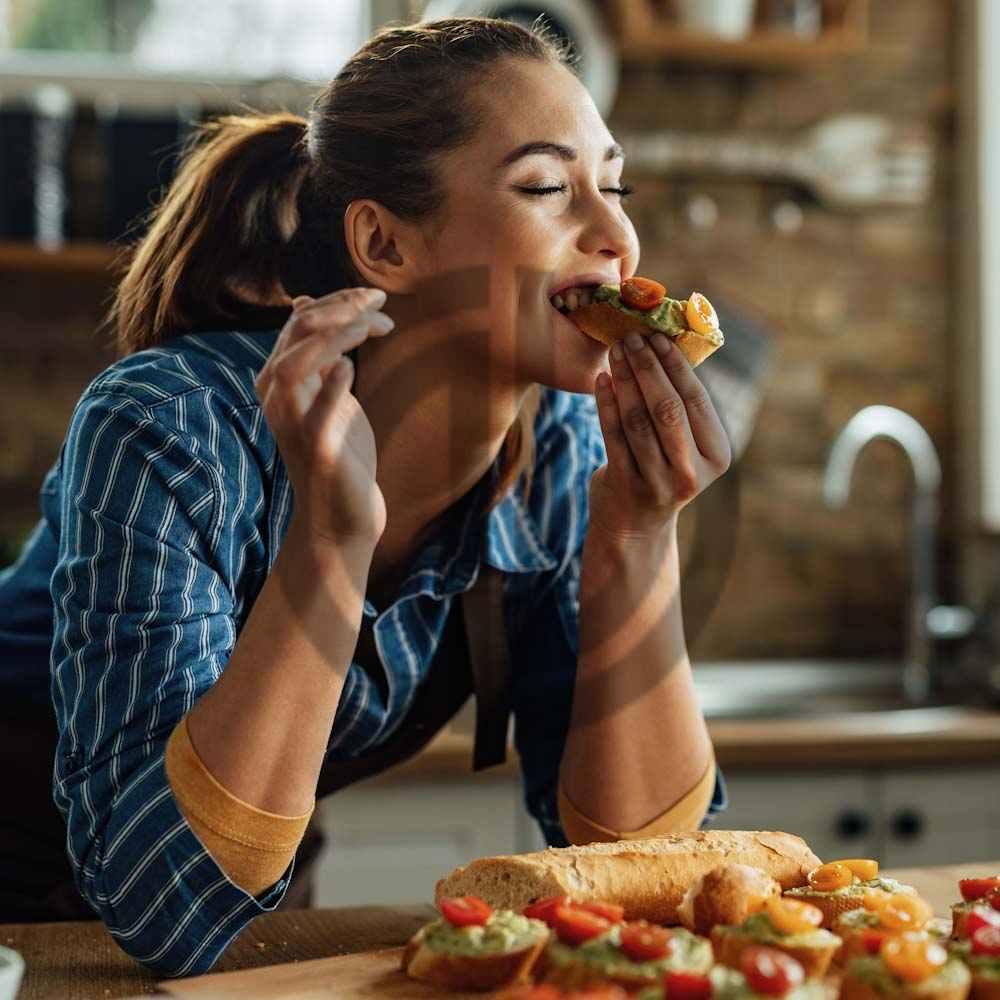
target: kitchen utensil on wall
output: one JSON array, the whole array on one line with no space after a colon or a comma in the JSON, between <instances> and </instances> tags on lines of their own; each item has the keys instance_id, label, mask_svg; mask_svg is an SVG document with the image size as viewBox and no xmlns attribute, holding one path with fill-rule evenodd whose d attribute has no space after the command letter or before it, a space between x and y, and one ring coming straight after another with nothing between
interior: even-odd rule
<instances>
[{"instance_id":1,"label":"kitchen utensil on wall","mask_svg":"<svg viewBox=\"0 0 1000 1000\"><path fill-rule=\"evenodd\" d=\"M69 140L72 128L74 103L68 90L56 84L44 84L25 96L4 102L0 112L0 237L18 240L29 240L47 248L59 246L64 240L67 230L67 209L66 182Z\"/></svg>"},{"instance_id":2,"label":"kitchen utensil on wall","mask_svg":"<svg viewBox=\"0 0 1000 1000\"><path fill-rule=\"evenodd\" d=\"M674 0L679 24L686 30L733 39L744 37L752 29L755 7L755 0Z\"/></svg>"},{"instance_id":3,"label":"kitchen utensil on wall","mask_svg":"<svg viewBox=\"0 0 1000 1000\"><path fill-rule=\"evenodd\" d=\"M619 135L630 167L670 174L705 174L760 177L795 181L809 188L824 205L837 210L861 210L876 206L911 206L925 202L930 195L933 171L933 156L930 138L922 131L897 126L884 117L859 113L835 116L793 136L740 133L701 134L663 131Z\"/></svg>"},{"instance_id":4,"label":"kitchen utensil on wall","mask_svg":"<svg viewBox=\"0 0 1000 1000\"><path fill-rule=\"evenodd\" d=\"M427 21L445 17L464 16L485 16L509 20L529 27L542 14L553 33L571 43L580 60L578 68L583 82L601 115L607 118L613 105L618 85L618 54L614 43L605 26L601 15L589 0L430 0L420 20Z\"/></svg>"}]
</instances>

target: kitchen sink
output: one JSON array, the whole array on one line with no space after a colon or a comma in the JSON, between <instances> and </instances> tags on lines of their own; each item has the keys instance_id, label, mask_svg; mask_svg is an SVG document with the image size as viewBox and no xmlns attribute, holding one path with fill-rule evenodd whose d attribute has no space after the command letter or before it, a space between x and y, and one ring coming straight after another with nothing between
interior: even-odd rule
<instances>
[{"instance_id":1,"label":"kitchen sink","mask_svg":"<svg viewBox=\"0 0 1000 1000\"><path fill-rule=\"evenodd\" d=\"M759 660L755 661L693 663L695 685L704 714L709 719L780 718L875 712L892 713L892 718L908 728L935 727L960 716L969 709L958 696L944 696L916 705L903 698L901 664L889 661L817 660L809 661Z\"/></svg>"}]
</instances>

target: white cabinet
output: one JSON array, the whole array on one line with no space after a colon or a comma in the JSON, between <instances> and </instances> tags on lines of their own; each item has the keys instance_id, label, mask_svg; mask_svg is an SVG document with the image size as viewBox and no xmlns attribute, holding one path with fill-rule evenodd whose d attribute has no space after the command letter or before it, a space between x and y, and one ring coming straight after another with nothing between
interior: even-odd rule
<instances>
[{"instance_id":1,"label":"white cabinet","mask_svg":"<svg viewBox=\"0 0 1000 1000\"><path fill-rule=\"evenodd\" d=\"M481 856L524 852L545 846L535 823L523 808L521 780L422 780L396 784L361 784L344 789L320 801L317 806L328 841L319 863L314 906L408 903L433 900L436 881L456 867Z\"/></svg>"},{"instance_id":2,"label":"white cabinet","mask_svg":"<svg viewBox=\"0 0 1000 1000\"><path fill-rule=\"evenodd\" d=\"M883 867L904 867L994 860L1000 852L1000 765L958 765L934 768L873 768L866 770L801 769L767 772L757 769L725 768L731 806L712 826L721 829L782 829L802 836L822 860L848 856L877 858Z\"/></svg>"}]
</instances>

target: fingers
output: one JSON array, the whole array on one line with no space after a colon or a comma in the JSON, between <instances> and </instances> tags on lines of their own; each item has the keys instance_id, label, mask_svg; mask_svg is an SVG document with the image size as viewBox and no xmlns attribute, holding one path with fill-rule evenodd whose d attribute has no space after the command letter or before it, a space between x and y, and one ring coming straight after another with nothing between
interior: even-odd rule
<instances>
[{"instance_id":1,"label":"fingers","mask_svg":"<svg viewBox=\"0 0 1000 1000\"><path fill-rule=\"evenodd\" d=\"M353 365L349 358L341 358L330 370L316 393L304 416L304 422L309 438L318 442L323 438L326 426L333 417L342 397L348 392L353 376Z\"/></svg>"},{"instance_id":2,"label":"fingers","mask_svg":"<svg viewBox=\"0 0 1000 1000\"><path fill-rule=\"evenodd\" d=\"M729 439L708 393L683 353L663 334L656 334L650 340L650 344L660 358L663 369L682 400L686 411L687 421L697 449L705 459L722 471L728 468L731 458L731 448Z\"/></svg>"},{"instance_id":3,"label":"fingers","mask_svg":"<svg viewBox=\"0 0 1000 1000\"><path fill-rule=\"evenodd\" d=\"M688 423L683 401L664 372L659 359L645 337L640 337L640 345L635 349L627 342L612 349L611 362L620 409L628 441L644 478L654 484L681 479L682 490L697 484L697 471L694 463L698 452Z\"/></svg>"},{"instance_id":4,"label":"fingers","mask_svg":"<svg viewBox=\"0 0 1000 1000\"><path fill-rule=\"evenodd\" d=\"M629 445L619 413L619 406L611 379L603 375L597 379L596 398L599 419L604 439L610 467L621 469L627 474L639 476L639 470Z\"/></svg>"}]
</instances>

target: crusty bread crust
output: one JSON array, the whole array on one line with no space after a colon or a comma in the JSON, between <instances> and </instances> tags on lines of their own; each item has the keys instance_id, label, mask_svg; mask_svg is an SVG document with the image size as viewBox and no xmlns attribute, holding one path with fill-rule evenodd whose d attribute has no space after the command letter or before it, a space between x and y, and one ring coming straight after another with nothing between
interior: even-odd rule
<instances>
[{"instance_id":1,"label":"crusty bread crust","mask_svg":"<svg viewBox=\"0 0 1000 1000\"><path fill-rule=\"evenodd\" d=\"M610 346L623 339L630 332L635 331L646 337L651 336L655 331L639 318L622 311L605 302L596 302L576 308L568 314L572 322L588 335ZM671 338L694 368L721 346L693 331L688 331Z\"/></svg>"},{"instance_id":2,"label":"crusty bread crust","mask_svg":"<svg viewBox=\"0 0 1000 1000\"><path fill-rule=\"evenodd\" d=\"M878 991L870 984L853 976L849 973L845 973L841 982L839 1000L886 1000L886 996ZM944 988L933 995L922 991L918 994L903 984L893 1000L915 1000L919 996L920 1000L965 1000L969 993L969 985L967 984Z\"/></svg>"},{"instance_id":3,"label":"crusty bread crust","mask_svg":"<svg viewBox=\"0 0 1000 1000\"><path fill-rule=\"evenodd\" d=\"M740 970L740 958L744 950L749 947L762 944L759 940L738 930L728 930L721 926L713 928L710 935L715 961L734 969ZM772 947L794 958L801 963L807 978L821 978L826 974L832 959L839 946L835 944L819 947L788 946L768 941L767 946Z\"/></svg>"},{"instance_id":4,"label":"crusty bread crust","mask_svg":"<svg viewBox=\"0 0 1000 1000\"><path fill-rule=\"evenodd\" d=\"M579 901L600 900L623 905L626 920L644 919L668 925L679 924L677 909L689 885L718 865L730 862L750 865L769 873L785 889L806 884L807 873L821 863L801 837L780 831L748 831L706 830L644 839L602 842L517 855L482 858L458 868L437 883L435 897L437 904L446 896L477 895L495 908L522 911L527 904L551 896L567 894Z\"/></svg>"},{"instance_id":5,"label":"crusty bread crust","mask_svg":"<svg viewBox=\"0 0 1000 1000\"><path fill-rule=\"evenodd\" d=\"M601 970L581 962L574 962L563 965L547 964L538 981L554 985L564 991L583 990L591 986L604 986L610 984L618 985L627 991L632 992L648 986L659 985L662 977L645 977L638 975L631 976L626 974L608 975Z\"/></svg>"},{"instance_id":6,"label":"crusty bread crust","mask_svg":"<svg viewBox=\"0 0 1000 1000\"><path fill-rule=\"evenodd\" d=\"M543 937L528 947L513 952L484 954L477 956L452 955L429 948L422 940L418 931L407 944L402 957L402 970L414 978L446 989L465 990L489 990L508 985L515 985L530 982L534 966L545 946L547 938Z\"/></svg>"},{"instance_id":7,"label":"crusty bread crust","mask_svg":"<svg viewBox=\"0 0 1000 1000\"><path fill-rule=\"evenodd\" d=\"M771 875L757 868L742 864L728 863L712 869L689 887L679 908L678 915L685 927L695 933L706 935L718 924L741 925L749 915L762 909L767 898L781 895L781 886Z\"/></svg>"},{"instance_id":8,"label":"crusty bread crust","mask_svg":"<svg viewBox=\"0 0 1000 1000\"><path fill-rule=\"evenodd\" d=\"M977 976L974 971L970 969L972 973L972 978L970 996L971 1000L1000 1000L1000 980L986 978L982 976Z\"/></svg>"},{"instance_id":9,"label":"crusty bread crust","mask_svg":"<svg viewBox=\"0 0 1000 1000\"><path fill-rule=\"evenodd\" d=\"M951 937L957 940L966 938L968 935L966 924L971 911L968 909L962 909L963 904L959 903L954 903L951 908L952 918L952 930Z\"/></svg>"}]
</instances>

